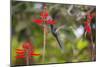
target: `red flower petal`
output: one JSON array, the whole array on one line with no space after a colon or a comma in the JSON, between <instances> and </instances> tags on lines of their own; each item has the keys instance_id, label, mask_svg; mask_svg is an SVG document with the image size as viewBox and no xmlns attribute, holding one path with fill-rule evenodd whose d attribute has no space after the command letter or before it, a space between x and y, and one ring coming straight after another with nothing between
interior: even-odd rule
<instances>
[{"instance_id":1,"label":"red flower petal","mask_svg":"<svg viewBox=\"0 0 100 67\"><path fill-rule=\"evenodd\" d=\"M19 55L21 56L16 56L16 59L22 58L26 58L25 57L24 55Z\"/></svg>"},{"instance_id":2,"label":"red flower petal","mask_svg":"<svg viewBox=\"0 0 100 67\"><path fill-rule=\"evenodd\" d=\"M15 49L18 51L24 51L21 49Z\"/></svg>"},{"instance_id":3,"label":"red flower petal","mask_svg":"<svg viewBox=\"0 0 100 67\"><path fill-rule=\"evenodd\" d=\"M89 34L91 31L91 30L90 26L88 26L87 25L86 30Z\"/></svg>"},{"instance_id":4,"label":"red flower petal","mask_svg":"<svg viewBox=\"0 0 100 67\"><path fill-rule=\"evenodd\" d=\"M45 13L43 12L40 13L41 18L47 18L48 14L47 10Z\"/></svg>"},{"instance_id":5,"label":"red flower petal","mask_svg":"<svg viewBox=\"0 0 100 67\"><path fill-rule=\"evenodd\" d=\"M15 53L20 54L24 54L24 51L18 51Z\"/></svg>"},{"instance_id":6,"label":"red flower petal","mask_svg":"<svg viewBox=\"0 0 100 67\"><path fill-rule=\"evenodd\" d=\"M89 34L91 32L91 28L89 24L90 23L86 21L85 24L85 29Z\"/></svg>"},{"instance_id":7,"label":"red flower petal","mask_svg":"<svg viewBox=\"0 0 100 67\"><path fill-rule=\"evenodd\" d=\"M31 43L30 42L26 42L23 44L23 48L26 49L32 49L33 47Z\"/></svg>"},{"instance_id":8,"label":"red flower petal","mask_svg":"<svg viewBox=\"0 0 100 67\"><path fill-rule=\"evenodd\" d=\"M40 25L40 23L41 25L43 21L40 19L36 19L31 21L34 22Z\"/></svg>"},{"instance_id":9,"label":"red flower petal","mask_svg":"<svg viewBox=\"0 0 100 67\"><path fill-rule=\"evenodd\" d=\"M50 24L55 24L57 22L53 20L48 20L47 23Z\"/></svg>"},{"instance_id":10,"label":"red flower petal","mask_svg":"<svg viewBox=\"0 0 100 67\"><path fill-rule=\"evenodd\" d=\"M22 55L24 54L24 50L19 49L15 49L17 50L16 53Z\"/></svg>"},{"instance_id":11,"label":"red flower petal","mask_svg":"<svg viewBox=\"0 0 100 67\"><path fill-rule=\"evenodd\" d=\"M36 54L32 53L31 56L40 56L40 54Z\"/></svg>"},{"instance_id":12,"label":"red flower petal","mask_svg":"<svg viewBox=\"0 0 100 67\"><path fill-rule=\"evenodd\" d=\"M91 15L86 16L88 17L88 19L92 20L93 16Z\"/></svg>"}]
</instances>

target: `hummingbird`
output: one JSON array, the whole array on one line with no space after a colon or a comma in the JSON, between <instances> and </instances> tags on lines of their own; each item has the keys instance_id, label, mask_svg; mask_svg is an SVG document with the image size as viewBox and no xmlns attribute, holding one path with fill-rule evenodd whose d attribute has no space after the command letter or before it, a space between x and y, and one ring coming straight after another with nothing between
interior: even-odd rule
<instances>
[{"instance_id":1,"label":"hummingbird","mask_svg":"<svg viewBox=\"0 0 100 67\"><path fill-rule=\"evenodd\" d=\"M58 29L53 26L55 25L50 25L52 35L54 36L57 41L62 53L64 53L64 45L60 39L59 35L60 37L59 32L56 32L56 30Z\"/></svg>"}]
</instances>

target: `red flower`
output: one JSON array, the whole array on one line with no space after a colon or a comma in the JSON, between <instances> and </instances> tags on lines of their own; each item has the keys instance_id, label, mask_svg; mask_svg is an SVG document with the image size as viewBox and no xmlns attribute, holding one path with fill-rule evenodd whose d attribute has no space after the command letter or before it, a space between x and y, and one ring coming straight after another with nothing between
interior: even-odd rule
<instances>
[{"instance_id":1,"label":"red flower","mask_svg":"<svg viewBox=\"0 0 100 67\"><path fill-rule=\"evenodd\" d=\"M33 48L32 43L29 41L27 41L23 44L22 48L23 46L23 50L19 49L15 49L18 50L16 52L18 55L17 54L16 59L25 58L26 57L25 54L28 50L28 55L29 57L34 56L39 56L41 54L38 54L34 53L34 49L33 51L34 47Z\"/></svg>"},{"instance_id":2,"label":"red flower","mask_svg":"<svg viewBox=\"0 0 100 67\"><path fill-rule=\"evenodd\" d=\"M47 20L47 19L49 16L48 12L46 10L45 12L41 12L40 15L41 19L36 19L31 21L37 23L39 25L43 23L44 22L48 24L55 24L57 22L51 19Z\"/></svg>"},{"instance_id":3,"label":"red flower","mask_svg":"<svg viewBox=\"0 0 100 67\"><path fill-rule=\"evenodd\" d=\"M90 33L91 32L91 28L88 21L86 21L85 24L85 28L86 32Z\"/></svg>"}]
</instances>

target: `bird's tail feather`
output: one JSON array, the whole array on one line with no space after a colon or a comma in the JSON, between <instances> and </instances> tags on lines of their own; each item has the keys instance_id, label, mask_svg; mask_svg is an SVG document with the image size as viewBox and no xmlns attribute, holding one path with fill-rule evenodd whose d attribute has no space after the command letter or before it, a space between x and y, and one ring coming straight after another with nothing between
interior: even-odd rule
<instances>
[{"instance_id":1,"label":"bird's tail feather","mask_svg":"<svg viewBox=\"0 0 100 67\"><path fill-rule=\"evenodd\" d=\"M61 41L59 36L57 35L56 34L56 39L58 43L62 53L64 53L65 52L64 47L64 45L62 41Z\"/></svg>"}]
</instances>

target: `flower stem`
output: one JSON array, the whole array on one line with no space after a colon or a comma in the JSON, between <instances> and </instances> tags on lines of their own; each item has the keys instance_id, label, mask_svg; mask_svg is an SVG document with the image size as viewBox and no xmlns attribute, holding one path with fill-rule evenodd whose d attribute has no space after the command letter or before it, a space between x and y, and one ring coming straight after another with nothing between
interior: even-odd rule
<instances>
[{"instance_id":1,"label":"flower stem","mask_svg":"<svg viewBox=\"0 0 100 67\"><path fill-rule=\"evenodd\" d=\"M43 39L44 37L43 44L43 57L42 60L44 64L45 61L45 56L46 44L46 25L44 23L44 32Z\"/></svg>"}]
</instances>

